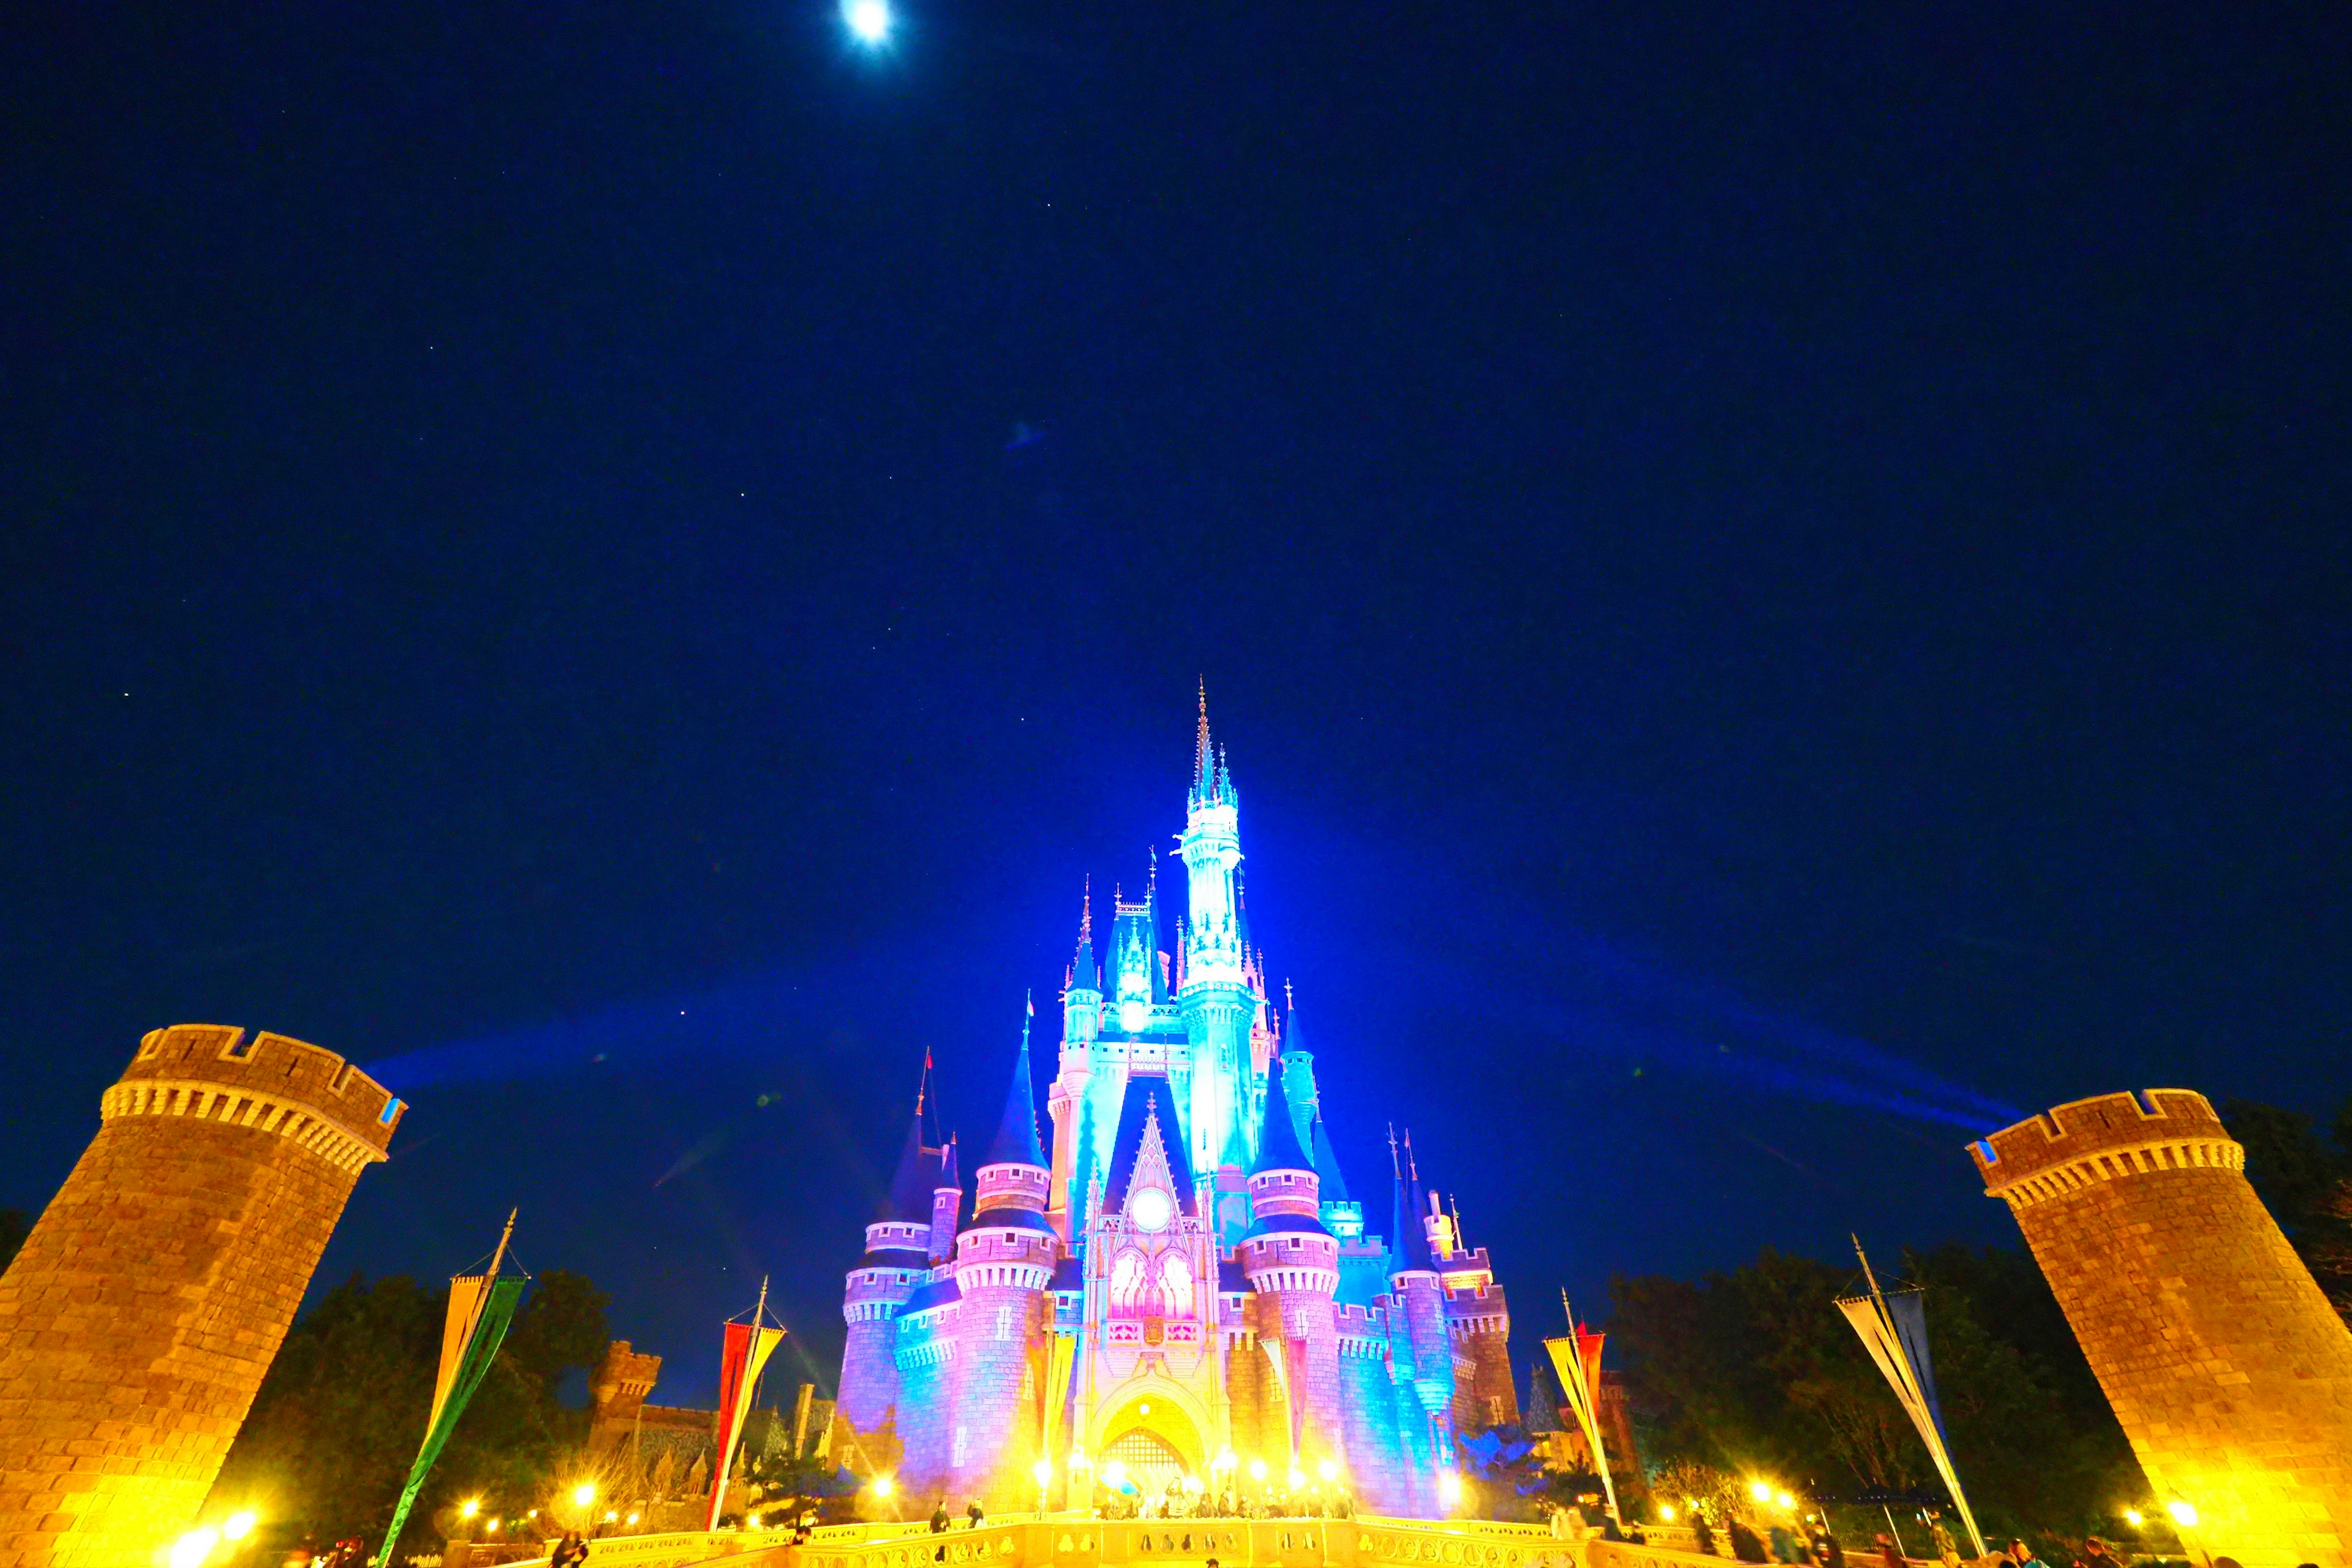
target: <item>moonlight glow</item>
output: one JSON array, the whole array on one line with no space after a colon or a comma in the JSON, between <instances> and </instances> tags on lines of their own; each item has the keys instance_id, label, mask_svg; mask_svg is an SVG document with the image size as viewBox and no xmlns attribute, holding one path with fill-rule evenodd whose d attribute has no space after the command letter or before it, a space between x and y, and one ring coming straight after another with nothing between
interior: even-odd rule
<instances>
[{"instance_id":1,"label":"moonlight glow","mask_svg":"<svg viewBox=\"0 0 2352 1568\"><path fill-rule=\"evenodd\" d=\"M894 21L887 0L844 0L842 10L845 25L860 41L870 46L879 45L887 40Z\"/></svg>"}]
</instances>

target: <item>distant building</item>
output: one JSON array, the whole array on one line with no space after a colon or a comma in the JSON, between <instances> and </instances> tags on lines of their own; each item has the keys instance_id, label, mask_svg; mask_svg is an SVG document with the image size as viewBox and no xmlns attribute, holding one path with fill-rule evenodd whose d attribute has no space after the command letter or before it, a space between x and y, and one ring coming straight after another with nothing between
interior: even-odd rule
<instances>
[{"instance_id":1,"label":"distant building","mask_svg":"<svg viewBox=\"0 0 2352 1568\"><path fill-rule=\"evenodd\" d=\"M919 1104L889 1193L845 1284L847 1335L829 1452L865 1473L894 1472L909 1504L978 1497L998 1509L1084 1496L1113 1477L1154 1496L1175 1485L1239 1491L1338 1487L1386 1513L1435 1514L1456 1434L1517 1421L1506 1302L1483 1248L1468 1248L1404 1152L1394 1158L1387 1236L1373 1235L1332 1150L1301 1009L1275 1010L1244 901L1236 793L1202 707L1180 854L1187 886L1186 912L1168 942L1154 857L1139 899L1114 898L1099 968L1089 898L1066 981L1057 1061L1047 1096L1052 1152L1039 1139L1027 1029L1024 1031L1001 1123L977 1170L969 1220L956 1143L925 1144Z\"/></svg>"}]
</instances>

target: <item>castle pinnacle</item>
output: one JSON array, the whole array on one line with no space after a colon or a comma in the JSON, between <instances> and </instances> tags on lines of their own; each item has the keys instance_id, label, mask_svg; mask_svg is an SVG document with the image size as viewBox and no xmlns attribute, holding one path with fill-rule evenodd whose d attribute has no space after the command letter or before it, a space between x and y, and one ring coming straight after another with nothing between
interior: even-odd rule
<instances>
[{"instance_id":1,"label":"castle pinnacle","mask_svg":"<svg viewBox=\"0 0 2352 1568\"><path fill-rule=\"evenodd\" d=\"M1096 965L1091 944L1091 875L1087 878L1082 900L1081 920L1076 948L1066 990L1099 993L1099 973Z\"/></svg>"},{"instance_id":2,"label":"castle pinnacle","mask_svg":"<svg viewBox=\"0 0 2352 1568\"><path fill-rule=\"evenodd\" d=\"M1286 1092L1286 1070L1269 1071L1263 1130L1259 1142L1258 1156L1250 1173L1254 1175L1270 1171L1294 1171L1313 1173L1318 1169L1300 1144Z\"/></svg>"},{"instance_id":3,"label":"castle pinnacle","mask_svg":"<svg viewBox=\"0 0 2352 1568\"><path fill-rule=\"evenodd\" d=\"M1021 1039L1003 1119L986 1161L990 1164L1022 1164L1044 1170L1049 1167L1037 1133L1029 1045L1030 1020L1024 1016ZM1034 1003L1027 1009L1034 1015Z\"/></svg>"}]
</instances>

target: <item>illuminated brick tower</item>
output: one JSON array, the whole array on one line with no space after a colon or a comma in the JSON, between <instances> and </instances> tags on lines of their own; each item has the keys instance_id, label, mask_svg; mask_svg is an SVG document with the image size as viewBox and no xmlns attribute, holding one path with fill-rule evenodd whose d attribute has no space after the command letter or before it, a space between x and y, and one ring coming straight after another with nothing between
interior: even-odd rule
<instances>
[{"instance_id":1,"label":"illuminated brick tower","mask_svg":"<svg viewBox=\"0 0 2352 1568\"><path fill-rule=\"evenodd\" d=\"M2252 1568L2352 1564L2352 1336L2242 1176L2243 1153L2200 1094L2159 1089L2096 1097L2067 1104L1970 1145L1989 1194L2009 1204L2117 1415L2161 1505L2188 1504L2197 1522L2183 1532L2200 1552L2231 1556Z\"/></svg>"},{"instance_id":2,"label":"illuminated brick tower","mask_svg":"<svg viewBox=\"0 0 2352 1568\"><path fill-rule=\"evenodd\" d=\"M122 1079L101 1097L101 1127L0 1280L0 1568L143 1565L195 1516L239 1427L362 1170L381 1159L404 1106L335 1054L281 1036L184 1024L148 1033Z\"/></svg>"}]
</instances>

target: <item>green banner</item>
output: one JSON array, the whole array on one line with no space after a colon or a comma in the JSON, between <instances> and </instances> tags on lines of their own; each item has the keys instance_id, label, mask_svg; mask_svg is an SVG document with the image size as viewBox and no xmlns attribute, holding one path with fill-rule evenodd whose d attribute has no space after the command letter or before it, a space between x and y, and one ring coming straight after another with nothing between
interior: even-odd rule
<instances>
[{"instance_id":1,"label":"green banner","mask_svg":"<svg viewBox=\"0 0 2352 1568\"><path fill-rule=\"evenodd\" d=\"M373 1568L390 1568L398 1537L424 1482L494 1359L509 1326L527 1280L516 1278L494 1279L463 1352L455 1378L414 1463Z\"/></svg>"}]
</instances>

